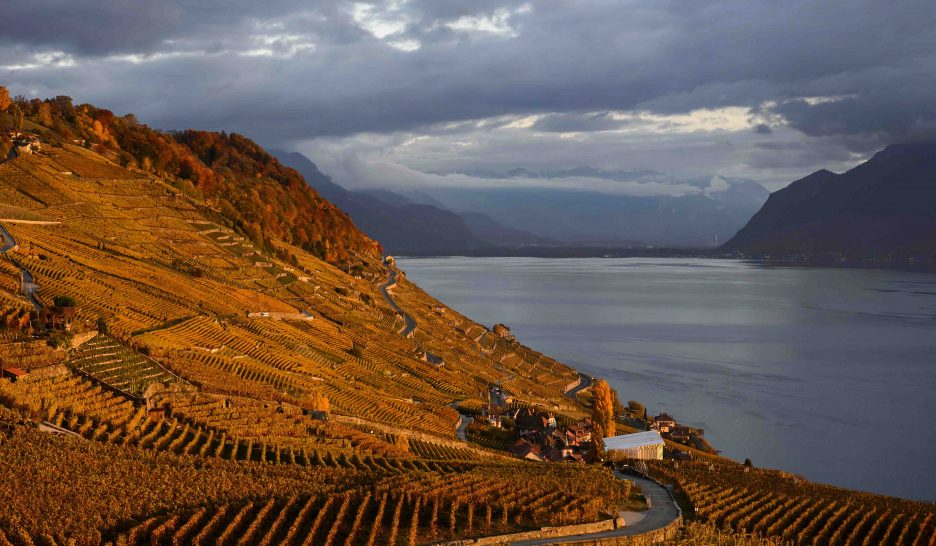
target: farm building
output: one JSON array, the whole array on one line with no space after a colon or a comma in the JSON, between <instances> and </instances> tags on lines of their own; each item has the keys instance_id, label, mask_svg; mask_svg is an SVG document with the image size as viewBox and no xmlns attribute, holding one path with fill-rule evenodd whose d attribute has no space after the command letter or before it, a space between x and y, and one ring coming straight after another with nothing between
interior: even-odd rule
<instances>
[{"instance_id":1,"label":"farm building","mask_svg":"<svg viewBox=\"0 0 936 546\"><path fill-rule=\"evenodd\" d=\"M604 439L604 445L608 460L631 459L662 460L663 454L664 441L658 432L654 431L641 432L610 437Z\"/></svg>"},{"instance_id":2,"label":"farm building","mask_svg":"<svg viewBox=\"0 0 936 546\"><path fill-rule=\"evenodd\" d=\"M0 369L0 377L7 379L14 383L20 379L27 376L28 372L20 368L12 367L4 367Z\"/></svg>"}]
</instances>

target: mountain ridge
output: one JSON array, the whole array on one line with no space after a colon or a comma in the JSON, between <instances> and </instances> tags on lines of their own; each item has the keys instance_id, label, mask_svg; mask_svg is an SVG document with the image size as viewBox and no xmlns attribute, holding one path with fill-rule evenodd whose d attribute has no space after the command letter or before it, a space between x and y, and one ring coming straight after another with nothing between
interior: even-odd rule
<instances>
[{"instance_id":1,"label":"mountain ridge","mask_svg":"<svg viewBox=\"0 0 936 546\"><path fill-rule=\"evenodd\" d=\"M377 189L356 191L346 189L320 170L314 162L301 153L274 150L271 152L284 163L300 172L309 184L351 216L364 232L381 242L388 251L396 254L443 255L475 252L489 247L561 244L560 243L522 230L507 227L490 217L480 213L454 211L427 195L409 193L405 195L388 190Z\"/></svg>"},{"instance_id":2,"label":"mountain ridge","mask_svg":"<svg viewBox=\"0 0 936 546\"><path fill-rule=\"evenodd\" d=\"M839 255L843 257L884 259L919 258L931 260L936 252L936 185L932 174L936 171L936 142L918 142L892 145L876 153L867 161L840 175L824 169L815 172L773 193L761 209L722 249L756 255Z\"/></svg>"}]
</instances>

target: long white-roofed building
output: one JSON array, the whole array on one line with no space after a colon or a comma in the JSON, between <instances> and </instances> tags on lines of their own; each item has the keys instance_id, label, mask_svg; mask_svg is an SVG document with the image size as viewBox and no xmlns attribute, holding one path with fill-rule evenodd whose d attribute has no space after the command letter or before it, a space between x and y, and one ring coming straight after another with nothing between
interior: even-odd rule
<instances>
[{"instance_id":1,"label":"long white-roofed building","mask_svg":"<svg viewBox=\"0 0 936 546\"><path fill-rule=\"evenodd\" d=\"M662 460L663 454L664 440L656 430L622 435L605 438L603 441L607 459L612 461L629 458L629 459Z\"/></svg>"}]
</instances>

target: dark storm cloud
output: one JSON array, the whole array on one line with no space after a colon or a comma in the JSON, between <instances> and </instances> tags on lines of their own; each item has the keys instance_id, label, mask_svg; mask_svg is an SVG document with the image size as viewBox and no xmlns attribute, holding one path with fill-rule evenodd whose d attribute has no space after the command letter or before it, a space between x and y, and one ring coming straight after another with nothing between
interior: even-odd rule
<instances>
[{"instance_id":1,"label":"dark storm cloud","mask_svg":"<svg viewBox=\"0 0 936 546\"><path fill-rule=\"evenodd\" d=\"M63 0L55 1L40 0L35 2L9 2L4 4L3 13L4 27L0 37L0 44L20 44L38 47L51 47L65 50L82 55L87 54L91 55L127 51L150 51L174 33L174 28L183 18L184 12L172 3L152 2L144 0L92 2Z\"/></svg>"},{"instance_id":2,"label":"dark storm cloud","mask_svg":"<svg viewBox=\"0 0 936 546\"><path fill-rule=\"evenodd\" d=\"M128 53L146 54L172 47L165 42L180 39L209 39L234 35L252 20L293 14L302 10L309 3L296 0L264 2L244 0L37 0L32 2L7 2L3 8L3 31L0 35L0 44L23 44L31 46L60 48L72 54L89 56ZM317 9L324 12L331 11L331 2L320 2Z\"/></svg>"},{"instance_id":3,"label":"dark storm cloud","mask_svg":"<svg viewBox=\"0 0 936 546\"><path fill-rule=\"evenodd\" d=\"M0 79L16 92L65 93L124 112L134 111L157 127L198 127L241 131L267 143L281 145L313 137L350 135L362 132L428 131L427 127L501 116L542 115L531 131L610 131L620 123L603 112L638 110L674 115L701 108L740 106L752 109L751 137L770 138L777 125L788 124L813 137L838 139L852 150L930 133L936 120L936 4L925 0L897 4L870 0L766 2L723 0L710 2L634 1L377 0L355 4L338 1L173 1L109 0L100 2L38 1L5 5L0 43Z\"/></svg>"},{"instance_id":4,"label":"dark storm cloud","mask_svg":"<svg viewBox=\"0 0 936 546\"><path fill-rule=\"evenodd\" d=\"M936 86L936 70L923 73L898 73L889 78L865 78L864 85L854 85L855 94L835 101L812 104L804 100L787 101L775 109L793 125L810 136L849 135L874 135L886 142L936 137L936 103L934 93ZM933 66L936 67L935 56Z\"/></svg>"}]
</instances>

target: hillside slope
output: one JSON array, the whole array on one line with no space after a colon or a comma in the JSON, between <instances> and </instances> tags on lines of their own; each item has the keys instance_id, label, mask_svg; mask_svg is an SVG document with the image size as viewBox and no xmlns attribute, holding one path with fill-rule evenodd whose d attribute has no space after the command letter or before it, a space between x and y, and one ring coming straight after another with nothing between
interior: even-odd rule
<instances>
[{"instance_id":1,"label":"hillside slope","mask_svg":"<svg viewBox=\"0 0 936 546\"><path fill-rule=\"evenodd\" d=\"M80 544L97 544L102 533L111 538L129 523L175 510L167 525L178 531L179 519L227 503L231 529L236 528L235 512L249 509L260 525L272 525L256 512L266 502L281 502L281 495L297 495L298 509L306 502L317 511L333 492L381 482L391 504L401 502L397 474L408 473L403 483L426 483L425 501L456 503L452 511L467 510L456 487L449 492L438 480L455 472L452 483L489 483L491 472L524 472L512 460L455 441L458 416L451 403L483 394L491 383L500 383L520 401L582 416L582 406L562 396L563 388L578 377L574 370L517 343L499 337L428 296L400 276L393 297L418 324L412 337L401 336L403 322L378 290L388 273L378 262L342 270L293 245L266 235L263 247L223 224L224 215L153 174L128 170L81 146L45 142L42 151L0 163L0 223L15 243L0 259L0 308L6 318L0 338L0 362L14 363L28 375L14 383L0 379L0 435L11 426L17 440L0 440L0 484L20 502L0 508L0 534L18 528L34 537L46 532L57 542L76 535ZM503 529L514 530L566 521L594 521L608 494L615 504L625 492L606 472L575 500L567 494L550 500L554 515L520 515ZM131 511L114 496L123 480L156 466L167 480L153 490L162 492ZM70 489L93 479L79 469L100 466L98 477L116 485L95 493L108 502L83 509L55 510L65 499L83 494ZM84 447L45 439L30 430L43 420L106 447ZM23 269L38 286L39 317L20 293ZM464 536L471 529L432 530L427 517L420 542ZM87 342L74 352L49 347L78 343L105 326L110 334ZM220 463L228 460L259 465L248 478ZM38 326L47 313L68 321L69 331ZM330 512L345 536L354 516ZM310 421L304 411L328 409L329 422ZM313 469L322 466L348 470L330 477ZM54 458L63 464L35 466L36 457ZM56 306L62 295L72 299L66 314ZM480 464L491 465L483 475L465 475ZM361 490L347 498L360 503L372 489ZM273 497L258 484L282 484ZM191 466L193 455L220 461ZM365 522L374 520L377 499L370 503ZM271 461L296 469L264 470ZM428 351L443 360L444 367L427 361ZM147 402L139 409L134 403L142 391ZM244 503L259 496L264 499L246 509ZM559 509L565 505L583 507L571 513ZM601 493L591 488L607 477ZM571 492L577 485L569 483L558 488ZM121 487L141 494L134 483ZM148 451L166 454L152 461ZM336 510L346 497L333 498ZM117 389L133 384L132 393Z\"/></svg>"},{"instance_id":2,"label":"hillside slope","mask_svg":"<svg viewBox=\"0 0 936 546\"><path fill-rule=\"evenodd\" d=\"M24 101L12 106L25 113L26 129L36 132L49 144L61 142L71 144L77 143L126 168L159 177L215 212L220 220L261 247L271 250L270 241L277 239L298 246L334 264L346 265L364 260L379 260L381 250L379 245L357 230L348 215L318 195L297 172L282 165L255 143L240 135L199 131L168 133L157 131L137 122L133 115L119 117L107 110L86 104L74 106L70 97L60 96L53 99ZM0 131L10 124L8 116L0 113Z\"/></svg>"},{"instance_id":3,"label":"hillside slope","mask_svg":"<svg viewBox=\"0 0 936 546\"><path fill-rule=\"evenodd\" d=\"M206 209L163 181L127 171L82 148L67 144L46 153L26 155L0 165L0 200L58 225L12 223L5 226L19 244L15 261L33 273L41 303L50 304L54 295L69 295L77 301L77 321L91 325L102 316L116 335L139 344L178 374L222 392L228 387L211 373L234 361L257 389L271 387L297 400L313 391L327 394L335 411L396 424L408 423L447 437L457 417L447 404L483 391L489 382L502 381L531 396L531 401L561 400L561 388L575 377L574 371L525 349L509 349L524 355L526 371L512 371L481 351L473 338L487 330L450 311L441 316L432 310L445 307L402 279L395 291L421 326L412 340L397 335L401 322L377 290L386 277L383 267L357 268L354 277L283 241L271 240L272 254L203 213ZM419 359L426 349L444 357L448 365L441 370ZM283 313L287 320L248 319L248 313ZM425 402L415 407L404 401L415 399ZM9 303L19 300L11 293Z\"/></svg>"},{"instance_id":4,"label":"hillside slope","mask_svg":"<svg viewBox=\"0 0 936 546\"><path fill-rule=\"evenodd\" d=\"M893 145L874 155L869 161L842 174L837 174L824 170L809 175L772 194L764 206L736 236L724 245L722 249L760 255L802 255L819 257L832 255L863 259L886 259L914 257L929 260L936 258L936 142Z\"/></svg>"}]
</instances>

